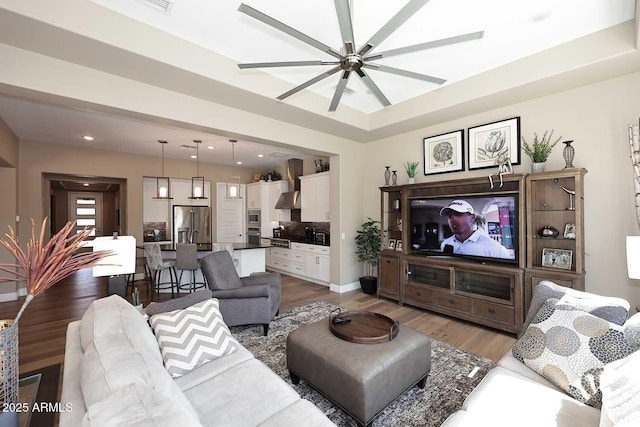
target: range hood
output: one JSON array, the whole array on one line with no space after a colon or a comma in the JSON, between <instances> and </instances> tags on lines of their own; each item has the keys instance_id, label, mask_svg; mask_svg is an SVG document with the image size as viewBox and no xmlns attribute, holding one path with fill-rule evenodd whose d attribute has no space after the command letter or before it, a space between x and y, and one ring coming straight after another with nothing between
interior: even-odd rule
<instances>
[{"instance_id":1,"label":"range hood","mask_svg":"<svg viewBox=\"0 0 640 427\"><path fill-rule=\"evenodd\" d=\"M300 181L298 177L302 175L303 161L299 159L288 159L287 166L285 174L288 184L289 191L281 194L275 206L276 209L301 209L300 190Z\"/></svg>"}]
</instances>

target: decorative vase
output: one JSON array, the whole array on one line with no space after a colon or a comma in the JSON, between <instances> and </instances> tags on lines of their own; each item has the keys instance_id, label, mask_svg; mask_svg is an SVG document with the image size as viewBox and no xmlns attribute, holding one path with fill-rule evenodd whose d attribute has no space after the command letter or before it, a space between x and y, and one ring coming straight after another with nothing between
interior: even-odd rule
<instances>
[{"instance_id":1,"label":"decorative vase","mask_svg":"<svg viewBox=\"0 0 640 427\"><path fill-rule=\"evenodd\" d=\"M543 238L554 238L558 236L559 235L559 231L553 227L551 226L545 225L547 226L544 226L538 230L538 236L542 237Z\"/></svg>"},{"instance_id":2,"label":"decorative vase","mask_svg":"<svg viewBox=\"0 0 640 427\"><path fill-rule=\"evenodd\" d=\"M397 171L395 170L393 171L392 172L392 178L391 176L392 181L392 185L397 185Z\"/></svg>"},{"instance_id":3,"label":"decorative vase","mask_svg":"<svg viewBox=\"0 0 640 427\"><path fill-rule=\"evenodd\" d=\"M391 173L390 170L390 166L385 166L384 176L385 180L385 186L388 186L390 182Z\"/></svg>"},{"instance_id":4,"label":"decorative vase","mask_svg":"<svg viewBox=\"0 0 640 427\"><path fill-rule=\"evenodd\" d=\"M0 425L5 426L18 426L18 407L19 372L18 349L18 324L11 320L0 320L0 401L6 408L17 407L13 410L4 410L0 415Z\"/></svg>"},{"instance_id":5,"label":"decorative vase","mask_svg":"<svg viewBox=\"0 0 640 427\"><path fill-rule=\"evenodd\" d=\"M408 183L411 184L415 184L416 180L415 177L409 177L408 179Z\"/></svg>"},{"instance_id":6,"label":"decorative vase","mask_svg":"<svg viewBox=\"0 0 640 427\"><path fill-rule=\"evenodd\" d=\"M571 146L572 141L574 140L570 140L568 141L564 141L562 142L566 145L565 146L563 150L563 156L566 163L565 168L574 168L573 161L575 154L575 150L573 146Z\"/></svg>"},{"instance_id":7,"label":"decorative vase","mask_svg":"<svg viewBox=\"0 0 640 427\"><path fill-rule=\"evenodd\" d=\"M536 162L532 163L532 172L535 173L544 172L545 170L545 168L546 162Z\"/></svg>"}]
</instances>

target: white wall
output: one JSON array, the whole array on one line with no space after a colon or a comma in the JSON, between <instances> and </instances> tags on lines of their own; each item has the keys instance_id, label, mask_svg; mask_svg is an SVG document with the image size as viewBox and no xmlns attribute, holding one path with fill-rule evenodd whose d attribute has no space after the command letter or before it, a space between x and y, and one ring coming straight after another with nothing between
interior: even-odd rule
<instances>
[{"instance_id":1,"label":"white wall","mask_svg":"<svg viewBox=\"0 0 640 427\"><path fill-rule=\"evenodd\" d=\"M420 160L423 168L423 155L422 138L464 128L469 127L517 116L521 117L521 133L530 141L534 133L552 129L565 140L573 139L576 152L574 166L588 169L585 179L586 290L592 292L623 297L631 301L634 307L640 305L640 281L626 278L625 235L640 235L635 214L633 180L627 129L628 123L638 123L640 115L640 98L637 91L640 86L640 72L619 78L497 109L378 141L367 145L368 160L366 169L362 175L364 215L379 218L379 192L377 187L384 184L383 174L385 164L399 170L399 183L406 183L408 179L401 164L409 160ZM481 176L486 176L495 169L486 169L428 176L418 175L417 182L427 182ZM565 164L562 155L563 144L559 144L552 153L547 164L547 170L562 169ZM514 167L515 173L529 173L531 160L523 153L522 164Z\"/></svg>"}]
</instances>

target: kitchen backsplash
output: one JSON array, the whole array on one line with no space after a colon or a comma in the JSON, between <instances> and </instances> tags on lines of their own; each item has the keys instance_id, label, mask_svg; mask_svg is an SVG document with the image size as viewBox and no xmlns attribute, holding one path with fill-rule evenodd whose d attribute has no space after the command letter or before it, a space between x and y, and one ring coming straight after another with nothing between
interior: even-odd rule
<instances>
[{"instance_id":1,"label":"kitchen backsplash","mask_svg":"<svg viewBox=\"0 0 640 427\"><path fill-rule=\"evenodd\" d=\"M143 236L145 242L154 241L163 241L168 240L166 230L167 226L166 222L143 222ZM155 237L154 230L159 230L158 237Z\"/></svg>"},{"instance_id":2,"label":"kitchen backsplash","mask_svg":"<svg viewBox=\"0 0 640 427\"><path fill-rule=\"evenodd\" d=\"M283 238L285 238L297 241L306 241L306 228L313 228L317 234L320 233L325 233L327 243L330 239L330 222L299 222L295 221L287 222L281 221L280 225L283 229Z\"/></svg>"}]
</instances>

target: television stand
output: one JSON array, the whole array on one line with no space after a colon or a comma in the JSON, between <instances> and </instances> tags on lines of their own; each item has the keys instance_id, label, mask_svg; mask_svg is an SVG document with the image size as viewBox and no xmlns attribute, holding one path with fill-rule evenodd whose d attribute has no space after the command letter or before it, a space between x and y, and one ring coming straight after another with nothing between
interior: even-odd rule
<instances>
[{"instance_id":1,"label":"television stand","mask_svg":"<svg viewBox=\"0 0 640 427\"><path fill-rule=\"evenodd\" d=\"M400 305L407 304L514 333L520 333L534 286L542 280L550 280L560 285L584 290L584 192L583 179L586 169L575 168L541 173L504 175L503 186L492 188L486 177L381 187L381 242L383 250L378 254L378 296L396 300ZM454 256L413 253L412 238L418 232L412 229L410 213L411 199L452 199L478 196L492 198L506 195L517 196L516 218L512 223L516 258L512 264ZM428 241L428 247L434 247L444 239L443 230L434 217L425 219L437 233L438 241ZM539 234L546 225L559 230L559 235L548 237ZM544 254L556 254L559 261L549 261Z\"/></svg>"}]
</instances>

